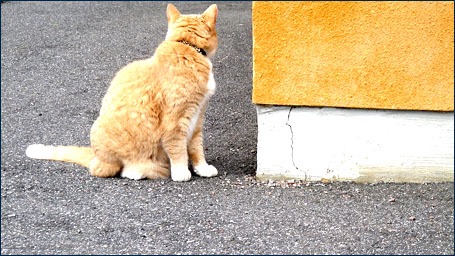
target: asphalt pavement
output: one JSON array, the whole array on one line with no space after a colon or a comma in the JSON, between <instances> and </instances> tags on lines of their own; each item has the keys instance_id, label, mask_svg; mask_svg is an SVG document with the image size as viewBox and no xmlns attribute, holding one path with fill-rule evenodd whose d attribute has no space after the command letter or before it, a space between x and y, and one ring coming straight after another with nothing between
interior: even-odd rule
<instances>
[{"instance_id":1,"label":"asphalt pavement","mask_svg":"<svg viewBox=\"0 0 455 256\"><path fill-rule=\"evenodd\" d=\"M288 182L260 182L255 180L257 127L255 107L251 102L252 76L252 47L251 2L217 2L219 10L217 25L219 48L213 62L217 91L210 101L204 128L207 161L218 168L220 176L207 179L194 176L190 182L179 183L169 180L132 180L117 178L102 179L90 176L87 169L73 164L29 159L24 155L28 144L39 143L54 145L89 145L89 130L98 114L102 98L115 72L131 61L149 57L165 36L167 27L166 2L53 2L5 2L1 7L1 254L449 254L454 255L454 183L408 184L381 183L377 184ZM187 14L202 13L212 2L174 2L180 11Z\"/></svg>"}]
</instances>

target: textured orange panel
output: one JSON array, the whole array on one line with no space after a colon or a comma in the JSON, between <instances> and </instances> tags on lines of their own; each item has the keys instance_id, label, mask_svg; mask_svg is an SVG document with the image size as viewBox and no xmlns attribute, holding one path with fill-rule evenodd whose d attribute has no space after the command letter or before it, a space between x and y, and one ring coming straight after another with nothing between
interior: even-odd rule
<instances>
[{"instance_id":1,"label":"textured orange panel","mask_svg":"<svg viewBox=\"0 0 455 256\"><path fill-rule=\"evenodd\" d=\"M253 102L259 104L319 106L360 108L454 111L454 2L253 2L253 60L254 64L253 89Z\"/></svg>"}]
</instances>

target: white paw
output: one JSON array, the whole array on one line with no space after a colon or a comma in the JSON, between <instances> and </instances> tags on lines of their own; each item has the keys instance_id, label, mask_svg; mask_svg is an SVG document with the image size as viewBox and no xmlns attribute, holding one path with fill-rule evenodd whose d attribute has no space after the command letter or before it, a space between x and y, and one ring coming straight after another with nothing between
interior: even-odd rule
<instances>
[{"instance_id":1,"label":"white paw","mask_svg":"<svg viewBox=\"0 0 455 256\"><path fill-rule=\"evenodd\" d=\"M204 177L212 177L217 175L218 173L217 169L212 165L204 164L205 165L195 166L194 168L194 172L198 175Z\"/></svg>"},{"instance_id":2,"label":"white paw","mask_svg":"<svg viewBox=\"0 0 455 256\"><path fill-rule=\"evenodd\" d=\"M172 166L171 169L171 177L173 181L177 181L180 182L185 181L189 181L191 178L191 173L186 166Z\"/></svg>"},{"instance_id":3,"label":"white paw","mask_svg":"<svg viewBox=\"0 0 455 256\"><path fill-rule=\"evenodd\" d=\"M121 173L121 177L135 180L139 180L145 178L140 172L126 168L124 168Z\"/></svg>"}]
</instances>

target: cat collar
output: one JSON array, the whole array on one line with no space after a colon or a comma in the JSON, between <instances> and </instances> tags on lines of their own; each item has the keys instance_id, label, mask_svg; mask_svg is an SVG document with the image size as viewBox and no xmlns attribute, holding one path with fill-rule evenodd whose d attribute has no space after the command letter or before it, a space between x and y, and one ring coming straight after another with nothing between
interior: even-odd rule
<instances>
[{"instance_id":1,"label":"cat collar","mask_svg":"<svg viewBox=\"0 0 455 256\"><path fill-rule=\"evenodd\" d=\"M206 56L206 54L205 50L204 50L201 48L199 48L185 40L180 40L182 41L178 41L178 42L189 46L196 50L197 52L205 56Z\"/></svg>"}]
</instances>

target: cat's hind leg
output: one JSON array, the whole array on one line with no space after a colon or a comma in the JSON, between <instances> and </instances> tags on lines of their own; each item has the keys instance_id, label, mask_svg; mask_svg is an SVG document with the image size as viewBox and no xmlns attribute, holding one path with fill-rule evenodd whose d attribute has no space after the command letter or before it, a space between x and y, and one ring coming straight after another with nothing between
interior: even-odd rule
<instances>
[{"instance_id":1,"label":"cat's hind leg","mask_svg":"<svg viewBox=\"0 0 455 256\"><path fill-rule=\"evenodd\" d=\"M121 177L137 180L142 179L156 179L165 178L169 177L169 171L168 167L166 163L162 163L156 162L151 159L144 159L146 160L132 161L126 161L123 169L121 173Z\"/></svg>"},{"instance_id":2,"label":"cat's hind leg","mask_svg":"<svg viewBox=\"0 0 455 256\"><path fill-rule=\"evenodd\" d=\"M90 171L91 175L104 178L116 176L120 171L122 167L123 166L119 163L108 163L100 160L96 157L91 161L90 166Z\"/></svg>"}]
</instances>

